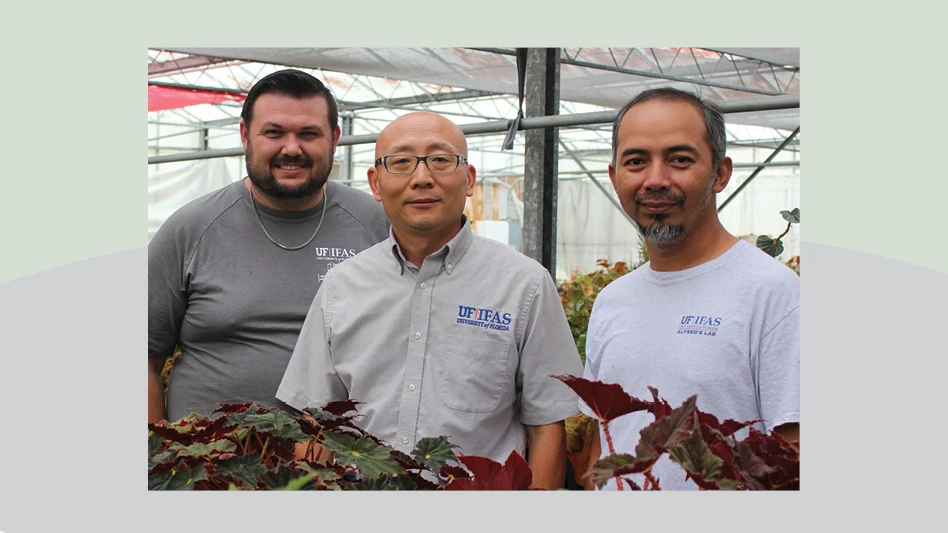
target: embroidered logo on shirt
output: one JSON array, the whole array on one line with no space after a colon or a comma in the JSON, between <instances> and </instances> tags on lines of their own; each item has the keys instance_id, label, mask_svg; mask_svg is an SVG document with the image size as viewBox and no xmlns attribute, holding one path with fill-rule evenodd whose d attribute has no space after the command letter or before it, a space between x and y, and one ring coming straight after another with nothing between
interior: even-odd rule
<instances>
[{"instance_id":1,"label":"embroidered logo on shirt","mask_svg":"<svg viewBox=\"0 0 948 533\"><path fill-rule=\"evenodd\" d=\"M505 331L509 331L509 326L511 322L511 314L498 311L486 308L459 305L457 323L490 329Z\"/></svg>"},{"instance_id":2,"label":"embroidered logo on shirt","mask_svg":"<svg viewBox=\"0 0 948 533\"><path fill-rule=\"evenodd\" d=\"M712 336L716 336L722 320L720 317L715 317L699 315L686 315L681 318L681 322L677 332L679 335L683 334Z\"/></svg>"}]
</instances>

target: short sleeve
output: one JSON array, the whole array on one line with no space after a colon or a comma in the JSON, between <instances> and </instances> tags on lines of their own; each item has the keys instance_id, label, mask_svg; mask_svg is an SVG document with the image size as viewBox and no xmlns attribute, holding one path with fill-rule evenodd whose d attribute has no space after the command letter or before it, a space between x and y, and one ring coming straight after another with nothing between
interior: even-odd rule
<instances>
[{"instance_id":1,"label":"short sleeve","mask_svg":"<svg viewBox=\"0 0 948 533\"><path fill-rule=\"evenodd\" d=\"M521 422L527 425L542 425L557 422L578 413L575 394L566 384L550 376L565 374L579 376L582 372L582 366L557 290L550 275L544 270L538 277L534 296L525 306L526 313L520 349L520 365L518 371L518 379L521 383Z\"/></svg>"},{"instance_id":2,"label":"short sleeve","mask_svg":"<svg viewBox=\"0 0 948 533\"><path fill-rule=\"evenodd\" d=\"M332 362L331 335L331 310L332 276L329 274L319 289L308 312L288 365L276 394L277 398L294 408L300 410L307 408L320 408L331 401L348 399L348 391L336 371Z\"/></svg>"},{"instance_id":3,"label":"short sleeve","mask_svg":"<svg viewBox=\"0 0 948 533\"><path fill-rule=\"evenodd\" d=\"M171 218L157 230L148 247L148 357L170 357L178 341L179 330L187 308L187 296L184 275L184 244L176 242L176 219Z\"/></svg>"},{"instance_id":4,"label":"short sleeve","mask_svg":"<svg viewBox=\"0 0 948 533\"><path fill-rule=\"evenodd\" d=\"M598 371L600 363L601 350L600 329L599 325L601 318L602 294L600 291L600 299L595 300L590 314L590 318L587 328L587 332L585 348L586 352L585 366L583 370L583 378L592 381L598 381ZM582 400L579 400L579 408L582 413L588 416L596 418L596 416L586 405ZM598 303L599 309L596 308Z\"/></svg>"},{"instance_id":5,"label":"short sleeve","mask_svg":"<svg viewBox=\"0 0 948 533\"><path fill-rule=\"evenodd\" d=\"M759 409L766 431L770 432L775 427L785 423L799 422L800 406L800 345L799 341L800 319L799 307L796 307L778 321L773 328L763 334L753 369L759 396Z\"/></svg>"}]
</instances>

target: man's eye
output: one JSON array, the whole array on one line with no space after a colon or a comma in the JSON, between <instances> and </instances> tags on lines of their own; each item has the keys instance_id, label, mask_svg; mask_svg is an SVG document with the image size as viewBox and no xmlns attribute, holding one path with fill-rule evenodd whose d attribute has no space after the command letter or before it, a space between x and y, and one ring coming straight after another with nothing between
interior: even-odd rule
<instances>
[{"instance_id":1,"label":"man's eye","mask_svg":"<svg viewBox=\"0 0 948 533\"><path fill-rule=\"evenodd\" d=\"M686 156L677 156L672 159L672 163L677 164L687 164L693 161L692 160L691 158Z\"/></svg>"},{"instance_id":2,"label":"man's eye","mask_svg":"<svg viewBox=\"0 0 948 533\"><path fill-rule=\"evenodd\" d=\"M441 155L436 155L438 156L432 156L428 159L432 162L436 164L444 164L450 161L451 159L450 157Z\"/></svg>"},{"instance_id":3,"label":"man's eye","mask_svg":"<svg viewBox=\"0 0 948 533\"><path fill-rule=\"evenodd\" d=\"M311 138L316 138L319 136L318 133L311 131L307 131L309 132L303 132L299 135L302 137L307 138L313 139Z\"/></svg>"},{"instance_id":4,"label":"man's eye","mask_svg":"<svg viewBox=\"0 0 948 533\"><path fill-rule=\"evenodd\" d=\"M631 158L627 160L626 159L625 165L630 166L638 166L644 163L644 159L640 158Z\"/></svg>"},{"instance_id":5,"label":"man's eye","mask_svg":"<svg viewBox=\"0 0 948 533\"><path fill-rule=\"evenodd\" d=\"M276 136L280 134L281 132L277 130L266 130L265 132L264 130L264 135L271 136Z\"/></svg>"},{"instance_id":6,"label":"man's eye","mask_svg":"<svg viewBox=\"0 0 948 533\"><path fill-rule=\"evenodd\" d=\"M401 165L407 164L411 161L410 160L409 158L402 157L399 157L395 158L390 158L389 161L390 164Z\"/></svg>"}]
</instances>

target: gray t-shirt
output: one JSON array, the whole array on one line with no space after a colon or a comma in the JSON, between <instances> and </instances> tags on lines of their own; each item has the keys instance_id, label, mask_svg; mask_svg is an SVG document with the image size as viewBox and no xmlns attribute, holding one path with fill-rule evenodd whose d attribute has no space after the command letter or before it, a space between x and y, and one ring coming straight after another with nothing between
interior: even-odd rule
<instances>
[{"instance_id":1,"label":"gray t-shirt","mask_svg":"<svg viewBox=\"0 0 948 533\"><path fill-rule=\"evenodd\" d=\"M549 375L562 374L581 375L582 367L553 279L539 263L496 242L473 235L466 221L458 234L440 250L425 259L420 269L405 260L393 237L331 271L313 304L276 397L297 408L320 407L333 400L358 399L362 428L401 451L410 452L419 438L445 436L462 448L460 453L484 456L503 463L513 450L526 455L526 425L542 425L560 421L579 412L573 390Z\"/></svg>"},{"instance_id":2,"label":"gray t-shirt","mask_svg":"<svg viewBox=\"0 0 948 533\"><path fill-rule=\"evenodd\" d=\"M239 181L186 204L166 220L148 246L149 304L149 357L170 357L176 344L182 348L169 381L167 418L174 421L193 412L207 416L221 403L252 401L267 405L277 404L274 394L288 362L306 314L325 274L334 266L386 238L389 224L380 205L369 194L332 182L327 183L325 217L314 242L297 251L282 250L269 241L253 216L248 189ZM273 238L287 247L305 243L318 225L324 203L303 212L287 212L267 208L256 203L261 219Z\"/></svg>"},{"instance_id":3,"label":"gray t-shirt","mask_svg":"<svg viewBox=\"0 0 948 533\"><path fill-rule=\"evenodd\" d=\"M594 303L587 334L587 359L584 378L620 384L629 395L649 401L652 397L647 387L652 386L675 409L689 397L697 393L697 408L719 418L741 421L762 420L755 429L768 432L782 423L799 422L799 277L783 264L743 240L719 257L699 266L676 272L656 272L647 264L614 281L601 292ZM608 424L616 453L633 453L641 430L655 419L650 413L640 412L624 415ZM685 471L665 455L652 468L663 490L697 490L693 482L685 480ZM602 458L610 453L601 427ZM583 413L593 416L586 405L580 402ZM616 490L613 479L603 489ZM641 488L644 477L632 476ZM737 439L745 437L747 429L736 434Z\"/></svg>"}]
</instances>

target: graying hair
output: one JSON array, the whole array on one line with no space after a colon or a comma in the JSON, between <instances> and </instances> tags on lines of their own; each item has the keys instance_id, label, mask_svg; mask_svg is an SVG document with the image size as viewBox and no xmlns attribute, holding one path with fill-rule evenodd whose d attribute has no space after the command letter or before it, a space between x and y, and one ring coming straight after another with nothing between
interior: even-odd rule
<instances>
[{"instance_id":1,"label":"graying hair","mask_svg":"<svg viewBox=\"0 0 948 533\"><path fill-rule=\"evenodd\" d=\"M690 103L698 107L702 114L706 127L706 139L711 149L713 167L715 170L726 155L726 134L724 118L720 110L715 104L692 93L669 87L664 87L644 91L636 96L620 109L613 124L612 155L612 166L616 165L618 145L618 132L624 116L630 108L637 104L655 99L671 101L682 101Z\"/></svg>"}]
</instances>

